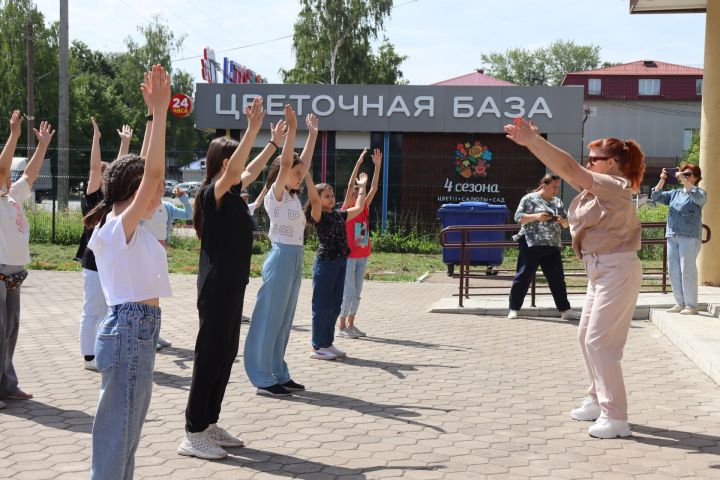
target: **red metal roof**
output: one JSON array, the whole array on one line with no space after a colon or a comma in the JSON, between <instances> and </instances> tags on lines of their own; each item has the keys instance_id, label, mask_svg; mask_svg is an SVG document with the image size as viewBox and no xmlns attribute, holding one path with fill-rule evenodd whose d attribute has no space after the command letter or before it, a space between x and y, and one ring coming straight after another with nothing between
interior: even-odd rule
<instances>
[{"instance_id":1,"label":"red metal roof","mask_svg":"<svg viewBox=\"0 0 720 480\"><path fill-rule=\"evenodd\" d=\"M487 75L481 70L468 74L435 83L432 85L445 86L514 86L516 84L506 81Z\"/></svg>"},{"instance_id":2,"label":"red metal roof","mask_svg":"<svg viewBox=\"0 0 720 480\"><path fill-rule=\"evenodd\" d=\"M703 69L651 60L640 60L635 62L599 69L575 72L570 72L566 75L590 75L594 76L603 75L648 75L662 77L660 76L681 75L703 75Z\"/></svg>"}]
</instances>

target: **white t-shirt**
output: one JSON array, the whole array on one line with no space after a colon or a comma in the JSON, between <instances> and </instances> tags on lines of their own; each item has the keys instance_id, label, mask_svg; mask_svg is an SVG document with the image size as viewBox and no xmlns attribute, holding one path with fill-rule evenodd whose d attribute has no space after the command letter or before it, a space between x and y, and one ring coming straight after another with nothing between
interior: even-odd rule
<instances>
[{"instance_id":1,"label":"white t-shirt","mask_svg":"<svg viewBox=\"0 0 720 480\"><path fill-rule=\"evenodd\" d=\"M10 192L6 192L4 186L0 192L0 264L19 266L30 263L29 244L29 225L21 204L31 197L31 189L29 184L22 178L11 185Z\"/></svg>"},{"instance_id":2,"label":"white t-shirt","mask_svg":"<svg viewBox=\"0 0 720 480\"><path fill-rule=\"evenodd\" d=\"M142 225L138 225L130 242L126 242L124 229L122 223L122 215L107 220L103 226L95 228L87 245L94 253L101 283L106 302L110 306L162 297L172 296L168 273L166 250Z\"/></svg>"},{"instance_id":3,"label":"white t-shirt","mask_svg":"<svg viewBox=\"0 0 720 480\"><path fill-rule=\"evenodd\" d=\"M247 205L248 207L249 215L252 216L257 207L257 202L254 202Z\"/></svg>"},{"instance_id":4,"label":"white t-shirt","mask_svg":"<svg viewBox=\"0 0 720 480\"><path fill-rule=\"evenodd\" d=\"M272 242L294 245L303 245L305 224L306 220L300 200L297 195L290 195L287 190L283 191L282 201L278 202L275 197L273 184L264 200L264 206L269 217L270 221L269 237Z\"/></svg>"},{"instance_id":5,"label":"white t-shirt","mask_svg":"<svg viewBox=\"0 0 720 480\"><path fill-rule=\"evenodd\" d=\"M141 223L156 239L162 241L167 240L167 232L168 212L162 202L156 210L151 218Z\"/></svg>"}]
</instances>

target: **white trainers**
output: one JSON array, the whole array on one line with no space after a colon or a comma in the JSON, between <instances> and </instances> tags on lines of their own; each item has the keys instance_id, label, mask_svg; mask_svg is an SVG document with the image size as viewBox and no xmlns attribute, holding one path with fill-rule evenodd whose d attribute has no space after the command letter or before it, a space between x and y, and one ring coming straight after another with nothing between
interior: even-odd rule
<instances>
[{"instance_id":1,"label":"white trainers","mask_svg":"<svg viewBox=\"0 0 720 480\"><path fill-rule=\"evenodd\" d=\"M244 447L244 443L241 439L234 436L216 424L211 424L205 432L207 440L220 447Z\"/></svg>"},{"instance_id":2,"label":"white trainers","mask_svg":"<svg viewBox=\"0 0 720 480\"><path fill-rule=\"evenodd\" d=\"M581 318L581 314L576 311L573 310L573 309L569 309L562 312L561 313L561 318L564 320L578 320Z\"/></svg>"},{"instance_id":3,"label":"white trainers","mask_svg":"<svg viewBox=\"0 0 720 480\"><path fill-rule=\"evenodd\" d=\"M592 396L587 396L579 407L574 409L570 412L570 416L575 420L582 421L596 421L601 415L601 410L596 398Z\"/></svg>"},{"instance_id":4,"label":"white trainers","mask_svg":"<svg viewBox=\"0 0 720 480\"><path fill-rule=\"evenodd\" d=\"M344 328L346 329L338 329L336 333L336 337L341 338L355 339L359 337L359 335L358 335L349 328Z\"/></svg>"},{"instance_id":5,"label":"white trainers","mask_svg":"<svg viewBox=\"0 0 720 480\"><path fill-rule=\"evenodd\" d=\"M97 372L99 371L97 366L96 363L95 359L91 360L83 360L83 367L84 369L93 371Z\"/></svg>"},{"instance_id":6,"label":"white trainers","mask_svg":"<svg viewBox=\"0 0 720 480\"><path fill-rule=\"evenodd\" d=\"M507 316L508 319L514 319L518 318L518 311L516 310L509 310L509 312Z\"/></svg>"},{"instance_id":7,"label":"white trainers","mask_svg":"<svg viewBox=\"0 0 720 480\"><path fill-rule=\"evenodd\" d=\"M625 437L633 435L627 421L612 419L604 415L601 415L594 424L589 427L588 431L589 435L596 438L607 439L618 437Z\"/></svg>"},{"instance_id":8,"label":"white trainers","mask_svg":"<svg viewBox=\"0 0 720 480\"><path fill-rule=\"evenodd\" d=\"M329 346L331 347L327 347L327 350L334 354L337 358L343 358L347 356L346 352L343 351L339 349L333 345Z\"/></svg>"},{"instance_id":9,"label":"white trainers","mask_svg":"<svg viewBox=\"0 0 720 480\"><path fill-rule=\"evenodd\" d=\"M666 310L666 312L673 313L679 313L686 308L682 305L676 305Z\"/></svg>"},{"instance_id":10,"label":"white trainers","mask_svg":"<svg viewBox=\"0 0 720 480\"><path fill-rule=\"evenodd\" d=\"M206 433L208 429L204 430L206 431L194 433L187 432L177 451L178 455L191 456L208 460L214 460L226 458L228 454L225 450L208 440Z\"/></svg>"},{"instance_id":11,"label":"white trainers","mask_svg":"<svg viewBox=\"0 0 720 480\"><path fill-rule=\"evenodd\" d=\"M172 346L172 344L171 342L167 340L162 338L163 337L158 337L158 341L157 344L162 348L164 348Z\"/></svg>"},{"instance_id":12,"label":"white trainers","mask_svg":"<svg viewBox=\"0 0 720 480\"><path fill-rule=\"evenodd\" d=\"M359 337L366 337L366 333L357 328L354 324L353 326L347 328L350 330L356 335Z\"/></svg>"},{"instance_id":13,"label":"white trainers","mask_svg":"<svg viewBox=\"0 0 720 480\"><path fill-rule=\"evenodd\" d=\"M327 348L321 348L317 350L313 350L313 353L311 354L311 358L322 360L334 360L338 357L334 353Z\"/></svg>"},{"instance_id":14,"label":"white trainers","mask_svg":"<svg viewBox=\"0 0 720 480\"><path fill-rule=\"evenodd\" d=\"M696 308L690 307L685 307L684 309L680 311L680 314L685 315L698 315L698 311Z\"/></svg>"}]
</instances>

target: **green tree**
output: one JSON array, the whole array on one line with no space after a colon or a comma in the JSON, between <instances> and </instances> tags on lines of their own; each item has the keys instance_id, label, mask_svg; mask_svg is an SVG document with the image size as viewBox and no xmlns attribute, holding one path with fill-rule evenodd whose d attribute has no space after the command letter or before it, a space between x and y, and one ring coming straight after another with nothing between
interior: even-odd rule
<instances>
[{"instance_id":1,"label":"green tree","mask_svg":"<svg viewBox=\"0 0 720 480\"><path fill-rule=\"evenodd\" d=\"M522 85L560 85L565 75L569 72L594 69L600 67L600 47L593 45L579 45L572 41L558 40L547 46L532 50L517 48L511 49L504 52L493 52L481 55L482 62L487 65L487 73L498 78Z\"/></svg>"},{"instance_id":2,"label":"green tree","mask_svg":"<svg viewBox=\"0 0 720 480\"><path fill-rule=\"evenodd\" d=\"M295 67L289 70L280 70L285 83L319 83L336 84L340 83L379 84L393 84L403 82L403 75L399 67L406 58L397 53L386 37L377 54L372 52L371 41L376 40L383 29L385 20L389 17L393 4L393 0L301 0L302 8L294 27L293 48L296 55Z\"/></svg>"},{"instance_id":3,"label":"green tree","mask_svg":"<svg viewBox=\"0 0 720 480\"><path fill-rule=\"evenodd\" d=\"M699 165L700 153L700 137L699 132L695 132L692 136L691 143L682 160L688 163Z\"/></svg>"}]
</instances>

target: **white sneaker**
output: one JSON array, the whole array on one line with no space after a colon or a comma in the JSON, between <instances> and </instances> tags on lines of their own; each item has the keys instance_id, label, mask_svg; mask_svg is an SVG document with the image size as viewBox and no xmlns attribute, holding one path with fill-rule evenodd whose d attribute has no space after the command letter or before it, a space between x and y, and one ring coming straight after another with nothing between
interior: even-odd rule
<instances>
[{"instance_id":1,"label":"white sneaker","mask_svg":"<svg viewBox=\"0 0 720 480\"><path fill-rule=\"evenodd\" d=\"M317 350L313 350L313 353L311 354L311 358L322 360L334 360L338 357L334 353L327 348L321 348Z\"/></svg>"},{"instance_id":2,"label":"white sneaker","mask_svg":"<svg viewBox=\"0 0 720 480\"><path fill-rule=\"evenodd\" d=\"M347 328L350 330L359 337L366 337L366 333L357 328L354 324L353 326Z\"/></svg>"},{"instance_id":3,"label":"white sneaker","mask_svg":"<svg viewBox=\"0 0 720 480\"><path fill-rule=\"evenodd\" d=\"M627 421L612 419L604 415L601 415L594 424L589 427L588 431L589 435L596 438L609 439L617 437L625 437L633 435Z\"/></svg>"},{"instance_id":4,"label":"white sneaker","mask_svg":"<svg viewBox=\"0 0 720 480\"><path fill-rule=\"evenodd\" d=\"M234 436L216 424L211 424L205 432L207 440L220 447L244 447L244 443L241 439Z\"/></svg>"},{"instance_id":5,"label":"white sneaker","mask_svg":"<svg viewBox=\"0 0 720 480\"><path fill-rule=\"evenodd\" d=\"M685 307L684 309L680 311L680 314L685 315L698 315L698 311L696 308L690 307Z\"/></svg>"},{"instance_id":6,"label":"white sneaker","mask_svg":"<svg viewBox=\"0 0 720 480\"><path fill-rule=\"evenodd\" d=\"M582 402L581 406L571 411L570 415L574 420L583 421L596 421L601 415L601 410L596 398L592 396L587 396Z\"/></svg>"},{"instance_id":7,"label":"white sneaker","mask_svg":"<svg viewBox=\"0 0 720 480\"><path fill-rule=\"evenodd\" d=\"M518 318L518 311L516 310L509 310L509 312L507 316L508 319L514 319Z\"/></svg>"},{"instance_id":8,"label":"white sneaker","mask_svg":"<svg viewBox=\"0 0 720 480\"><path fill-rule=\"evenodd\" d=\"M178 455L191 456L208 460L225 459L228 455L226 451L210 441L206 436L207 428L206 431L194 433L187 432L182 442L177 451Z\"/></svg>"},{"instance_id":9,"label":"white sneaker","mask_svg":"<svg viewBox=\"0 0 720 480\"><path fill-rule=\"evenodd\" d=\"M339 349L333 345L329 346L331 347L327 347L327 350L334 354L337 358L343 358L347 356L346 352L343 351Z\"/></svg>"},{"instance_id":10,"label":"white sneaker","mask_svg":"<svg viewBox=\"0 0 720 480\"><path fill-rule=\"evenodd\" d=\"M682 305L676 305L666 310L666 312L673 313L680 313L685 307Z\"/></svg>"},{"instance_id":11,"label":"white sneaker","mask_svg":"<svg viewBox=\"0 0 720 480\"><path fill-rule=\"evenodd\" d=\"M172 346L172 343L169 341L160 337L158 339L157 345L158 344L160 348L163 348Z\"/></svg>"},{"instance_id":12,"label":"white sneaker","mask_svg":"<svg viewBox=\"0 0 720 480\"><path fill-rule=\"evenodd\" d=\"M99 371L97 366L96 363L95 359L91 360L83 360L83 367L84 369L93 371L97 372Z\"/></svg>"},{"instance_id":13,"label":"white sneaker","mask_svg":"<svg viewBox=\"0 0 720 480\"><path fill-rule=\"evenodd\" d=\"M336 333L336 337L341 338L355 339L359 337L359 336L350 329L348 328L344 328L346 329L338 329Z\"/></svg>"},{"instance_id":14,"label":"white sneaker","mask_svg":"<svg viewBox=\"0 0 720 480\"><path fill-rule=\"evenodd\" d=\"M581 314L571 309L569 309L562 312L561 313L561 318L564 320L578 320L581 318Z\"/></svg>"}]
</instances>

